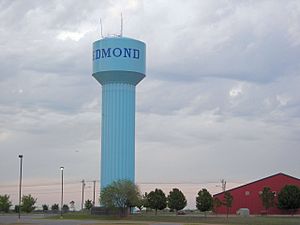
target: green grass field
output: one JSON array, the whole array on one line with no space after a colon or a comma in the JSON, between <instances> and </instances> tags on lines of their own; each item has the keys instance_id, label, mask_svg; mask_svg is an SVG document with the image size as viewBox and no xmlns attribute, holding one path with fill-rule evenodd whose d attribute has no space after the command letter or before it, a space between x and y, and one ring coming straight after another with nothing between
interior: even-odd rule
<instances>
[{"instance_id":1,"label":"green grass field","mask_svg":"<svg viewBox=\"0 0 300 225\"><path fill-rule=\"evenodd\" d=\"M99 224L105 221L110 221L110 223L119 224L140 224L144 225L148 224L152 222L172 222L184 224L186 225L199 224L232 225L300 225L300 216L286 216L282 217L278 216L262 216L240 217L229 217L227 220L226 216L210 216L206 218L202 215L190 215L178 216L169 214L163 215L165 214L156 215L150 214L132 215L125 218L116 217L108 216L96 216L85 214L75 213L77 214L71 213L73 214L65 214L64 219L92 220L98 220ZM51 217L49 218L57 219L61 218L59 216Z\"/></svg>"}]
</instances>

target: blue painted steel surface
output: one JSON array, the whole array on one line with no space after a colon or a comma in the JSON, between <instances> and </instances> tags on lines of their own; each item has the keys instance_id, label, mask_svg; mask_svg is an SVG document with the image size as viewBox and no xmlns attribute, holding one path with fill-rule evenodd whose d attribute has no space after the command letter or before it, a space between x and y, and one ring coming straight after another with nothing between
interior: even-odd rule
<instances>
[{"instance_id":1,"label":"blue painted steel surface","mask_svg":"<svg viewBox=\"0 0 300 225\"><path fill-rule=\"evenodd\" d=\"M101 159L101 187L105 187L113 181L120 179L126 179L134 182L135 172L134 170L135 166L135 86L130 84L122 83L111 83L103 86L102 91L102 139L101 146L102 150Z\"/></svg>"},{"instance_id":2,"label":"blue painted steel surface","mask_svg":"<svg viewBox=\"0 0 300 225\"><path fill-rule=\"evenodd\" d=\"M102 110L101 143L101 188L106 186L119 179L126 179L134 182L135 178L135 87L145 76L145 43L133 39L118 37L104 38L93 43L93 75L98 82L102 84Z\"/></svg>"},{"instance_id":3,"label":"blue painted steel surface","mask_svg":"<svg viewBox=\"0 0 300 225\"><path fill-rule=\"evenodd\" d=\"M145 63L146 55L145 47L146 49L145 43L134 39L126 38L115 37L111 38L105 38L97 41L93 43L93 74L100 72L111 71L130 71L145 74Z\"/></svg>"}]
</instances>

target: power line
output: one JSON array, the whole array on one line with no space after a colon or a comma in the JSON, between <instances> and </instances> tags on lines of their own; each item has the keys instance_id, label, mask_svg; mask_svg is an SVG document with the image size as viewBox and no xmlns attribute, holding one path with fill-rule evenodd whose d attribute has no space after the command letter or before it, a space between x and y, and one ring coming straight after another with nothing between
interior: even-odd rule
<instances>
[{"instance_id":1,"label":"power line","mask_svg":"<svg viewBox=\"0 0 300 225\"><path fill-rule=\"evenodd\" d=\"M192 185L199 184L211 184L209 183L214 184L219 182L139 182L136 184L140 185L159 184L169 184L173 185L174 183L174 185L183 184L194 184Z\"/></svg>"},{"instance_id":2,"label":"power line","mask_svg":"<svg viewBox=\"0 0 300 225\"><path fill-rule=\"evenodd\" d=\"M24 187L35 187L50 186L60 185L60 183L58 182L54 182L50 183L37 183L33 184L21 185ZM19 185L17 184L9 184L7 185L0 185L0 188L6 188L15 187ZM71 181L67 182L64 182L64 184L79 184L82 182L78 181Z\"/></svg>"},{"instance_id":3,"label":"power line","mask_svg":"<svg viewBox=\"0 0 300 225\"><path fill-rule=\"evenodd\" d=\"M58 191L54 191L52 192L35 192L31 193L30 191L30 194L36 194L34 195L45 194L58 194L62 192ZM80 191L66 191L68 192L64 191L64 193L69 194L76 193L80 193ZM9 195L15 196L18 194L16 193L14 193L12 194Z\"/></svg>"},{"instance_id":4,"label":"power line","mask_svg":"<svg viewBox=\"0 0 300 225\"><path fill-rule=\"evenodd\" d=\"M152 181L146 182L141 181L143 182L137 182L137 185L198 185L209 184L213 184L220 183L217 181L212 181L194 182L190 181L176 182L156 182ZM23 186L24 188L43 187L55 186L59 186L61 184L58 182L51 182L47 183L42 183L24 184ZM82 184L82 181L68 181L64 182L65 185L69 185ZM16 187L19 185L17 184L10 184L6 185L0 185L0 189ZM89 180L84 182L89 182L93 183L95 182L99 183L101 181L97 180ZM232 181L229 183L243 183L241 182L236 182Z\"/></svg>"}]
</instances>

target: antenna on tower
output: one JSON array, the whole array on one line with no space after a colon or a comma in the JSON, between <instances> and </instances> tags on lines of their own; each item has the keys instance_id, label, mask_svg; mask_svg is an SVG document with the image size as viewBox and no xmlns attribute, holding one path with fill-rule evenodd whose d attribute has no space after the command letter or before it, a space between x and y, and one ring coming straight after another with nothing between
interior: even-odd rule
<instances>
[{"instance_id":1,"label":"antenna on tower","mask_svg":"<svg viewBox=\"0 0 300 225\"><path fill-rule=\"evenodd\" d=\"M103 38L103 34L102 30L103 30L101 17L100 19L100 30L101 38Z\"/></svg>"},{"instance_id":2,"label":"antenna on tower","mask_svg":"<svg viewBox=\"0 0 300 225\"><path fill-rule=\"evenodd\" d=\"M121 24L120 35L122 38L123 34L123 17L121 12Z\"/></svg>"}]
</instances>

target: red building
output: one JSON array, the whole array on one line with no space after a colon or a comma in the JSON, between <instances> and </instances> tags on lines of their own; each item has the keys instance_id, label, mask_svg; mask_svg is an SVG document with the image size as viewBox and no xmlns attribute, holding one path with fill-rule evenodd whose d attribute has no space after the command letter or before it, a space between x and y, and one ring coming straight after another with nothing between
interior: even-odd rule
<instances>
[{"instance_id":1,"label":"red building","mask_svg":"<svg viewBox=\"0 0 300 225\"><path fill-rule=\"evenodd\" d=\"M250 214L260 214L265 213L265 209L259 196L262 191L264 187L270 187L275 194L275 206L268 209L268 214L285 214L286 212L277 208L277 195L280 191L285 185L296 185L300 187L300 179L281 173L273 175L250 183L231 189L226 191L230 192L233 197L233 203L230 209L230 214L235 214L241 208L247 208L250 210ZM221 206L216 209L216 213L221 214L226 214L226 206ZM224 192L213 195L213 197L218 199L222 201L224 200ZM300 214L300 209L295 213Z\"/></svg>"}]
</instances>

